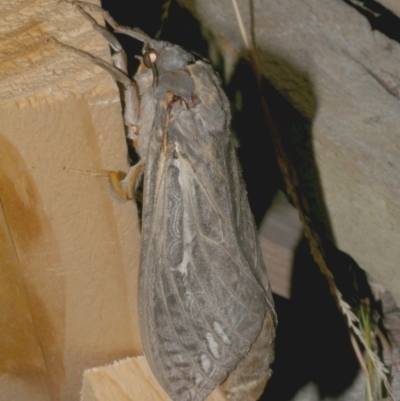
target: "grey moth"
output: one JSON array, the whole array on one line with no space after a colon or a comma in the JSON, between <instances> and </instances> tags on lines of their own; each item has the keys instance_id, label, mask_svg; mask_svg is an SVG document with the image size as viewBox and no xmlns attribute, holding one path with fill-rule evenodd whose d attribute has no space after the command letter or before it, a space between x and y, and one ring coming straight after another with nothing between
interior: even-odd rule
<instances>
[{"instance_id":1,"label":"grey moth","mask_svg":"<svg viewBox=\"0 0 400 401\"><path fill-rule=\"evenodd\" d=\"M198 59L177 45L152 39L140 30L118 26L108 13L94 5L74 0L76 7L108 41L114 52L112 65L78 50L73 50L109 71L125 88L125 110L124 119L128 134L140 157L139 163L132 167L117 189L121 197L132 198L138 182L143 178L142 241L139 286L139 307L140 329L145 355L155 377L173 401L203 401L218 385L230 400L256 400L261 394L270 375L270 365L273 360L276 317L271 293L253 219L242 180L230 128L230 107L217 75L206 61ZM129 35L144 43L140 65L132 80L128 77L125 55L117 39L95 21L84 9L100 12L115 31Z\"/></svg>"}]
</instances>

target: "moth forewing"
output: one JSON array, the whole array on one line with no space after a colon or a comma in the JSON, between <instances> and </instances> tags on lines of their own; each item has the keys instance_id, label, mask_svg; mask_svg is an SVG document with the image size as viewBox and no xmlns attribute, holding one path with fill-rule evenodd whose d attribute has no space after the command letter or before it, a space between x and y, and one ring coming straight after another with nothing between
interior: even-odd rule
<instances>
[{"instance_id":1,"label":"moth forewing","mask_svg":"<svg viewBox=\"0 0 400 401\"><path fill-rule=\"evenodd\" d=\"M101 12L115 30L132 36L144 42L143 58L134 79L130 81L124 72L99 60L94 60L126 87L125 99L134 98L125 102L125 119L128 135L133 141L141 159L138 165L132 167L124 183L127 193L133 192L143 167L143 180L142 248L139 283L139 319L144 351L154 375L173 401L203 401L220 383L229 400L258 400L270 374L269 366L273 359L273 343L276 321L272 298L252 216L245 193L230 131L230 107L217 76L209 65L176 45L151 39L141 31L118 26L107 13L97 6L76 2L82 7ZM81 8L82 13L113 46L119 48L117 40L104 33ZM134 108L140 98L140 112ZM125 58L117 57L119 63Z\"/></svg>"},{"instance_id":2,"label":"moth forewing","mask_svg":"<svg viewBox=\"0 0 400 401\"><path fill-rule=\"evenodd\" d=\"M267 314L270 332L274 330L273 309L264 267L260 254L253 221L242 184L231 135L228 129L230 114L227 100L211 67L200 60L186 68L193 80L193 89L198 100L196 106L189 108L185 99L170 103L160 100L150 136L148 160L144 176L144 198L143 241L139 301L141 329L145 351L156 377L174 400L203 400L238 364L249 351L258 336ZM169 147L164 155L160 146L160 135L166 128ZM270 338L264 348L272 347ZM168 126L162 126L167 114ZM264 378L267 374L268 365L264 367ZM161 83L164 77L161 73L158 78ZM234 394L236 400L244 394ZM273 359L269 350L269 363Z\"/></svg>"}]
</instances>

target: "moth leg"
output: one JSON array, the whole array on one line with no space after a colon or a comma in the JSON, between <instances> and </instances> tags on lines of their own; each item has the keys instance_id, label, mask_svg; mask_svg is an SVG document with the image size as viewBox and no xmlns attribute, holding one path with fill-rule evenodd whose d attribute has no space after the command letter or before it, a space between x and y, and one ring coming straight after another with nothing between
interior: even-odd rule
<instances>
[{"instance_id":1,"label":"moth leg","mask_svg":"<svg viewBox=\"0 0 400 401\"><path fill-rule=\"evenodd\" d=\"M82 57L99 66L109 72L111 76L123 85L125 89L124 93L125 101L124 123L126 127L128 137L129 137L135 145L138 137L138 129L137 127L139 119L139 98L137 84L129 78L123 71L101 59L93 56L86 52L60 42L52 37L48 39L57 45Z\"/></svg>"},{"instance_id":2,"label":"moth leg","mask_svg":"<svg viewBox=\"0 0 400 401\"><path fill-rule=\"evenodd\" d=\"M136 149L139 132L138 128L140 104L139 91L136 82L130 79L128 75L127 61L126 54L116 37L104 27L98 24L96 20L82 8L85 7L94 11L100 12L105 20L116 30L119 26L108 13L99 6L81 1L70 0L66 0L67 3L73 4L84 17L92 24L93 28L105 38L115 53L112 55L113 65L84 51L75 48L62 43L58 41L54 38L50 38L50 41L84 58L106 70L115 80L123 85L125 102L124 122L127 136L133 143ZM96 171L79 171L82 173L94 176L108 176L113 188L118 196L122 199L126 200L134 198L136 189L143 171L143 164L140 160L137 164L131 167L125 177L121 180L121 174L117 172L104 170Z\"/></svg>"},{"instance_id":3,"label":"moth leg","mask_svg":"<svg viewBox=\"0 0 400 401\"><path fill-rule=\"evenodd\" d=\"M103 170L92 171L86 170L69 170L72 172L79 173L92 176L103 176L108 177L113 189L119 198L123 200L130 200L134 198L136 189L139 183L143 170L144 164L140 162L130 168L127 174L123 177L120 177L125 174L117 171Z\"/></svg>"},{"instance_id":4,"label":"moth leg","mask_svg":"<svg viewBox=\"0 0 400 401\"><path fill-rule=\"evenodd\" d=\"M141 30L137 28L132 28L125 26L119 25L111 16L108 12L98 5L78 0L66 0L67 2L75 5L81 8L84 7L97 12L101 13L106 22L113 28L115 32L122 33L144 42L148 42L151 38Z\"/></svg>"},{"instance_id":5,"label":"moth leg","mask_svg":"<svg viewBox=\"0 0 400 401\"><path fill-rule=\"evenodd\" d=\"M79 0L65 0L66 2L79 7L82 8L84 7L90 10L94 11L99 12L110 26L114 29L120 25L113 19L109 13L100 6L95 4Z\"/></svg>"},{"instance_id":6,"label":"moth leg","mask_svg":"<svg viewBox=\"0 0 400 401\"><path fill-rule=\"evenodd\" d=\"M108 63L96 63L100 66L105 69L119 82L125 87L124 96L125 104L124 121L127 132L127 136L136 144L138 133L137 127L139 116L139 102L138 89L136 83L129 79L126 53L123 49L117 38L104 27L98 24L96 20L82 8L86 7L90 9L101 13L103 17L112 27L115 30L120 27L110 15L110 14L99 6L92 4L79 1L73 1L72 4L74 4L80 13L92 24L93 28L105 38L115 53L111 57L116 68L124 72L126 77L121 80L120 74L113 68L111 70ZM128 77L128 81L124 80Z\"/></svg>"},{"instance_id":7,"label":"moth leg","mask_svg":"<svg viewBox=\"0 0 400 401\"><path fill-rule=\"evenodd\" d=\"M84 6L94 10L100 12L105 20L115 29L114 26L118 26L112 18L109 13L104 10L100 7L96 5L77 1L71 3L74 4L79 12L92 24L93 29L103 36L107 41L115 53L112 55L112 59L115 66L126 74L128 74L127 58L126 54L117 38L110 32L104 27L98 24L96 20L88 13L84 10L82 6Z\"/></svg>"},{"instance_id":8,"label":"moth leg","mask_svg":"<svg viewBox=\"0 0 400 401\"><path fill-rule=\"evenodd\" d=\"M99 58L95 57L90 54L86 52L65 44L52 37L48 40L59 46L64 48L69 51L75 53L84 58L101 67L110 73L115 79L126 87L130 86L134 86L134 82L129 79L129 78L123 71L116 67Z\"/></svg>"},{"instance_id":9,"label":"moth leg","mask_svg":"<svg viewBox=\"0 0 400 401\"><path fill-rule=\"evenodd\" d=\"M124 179L120 182L120 186L123 188L126 195L129 199L134 199L136 190L138 186L143 173L144 165L145 164L140 161L130 168L127 174Z\"/></svg>"}]
</instances>

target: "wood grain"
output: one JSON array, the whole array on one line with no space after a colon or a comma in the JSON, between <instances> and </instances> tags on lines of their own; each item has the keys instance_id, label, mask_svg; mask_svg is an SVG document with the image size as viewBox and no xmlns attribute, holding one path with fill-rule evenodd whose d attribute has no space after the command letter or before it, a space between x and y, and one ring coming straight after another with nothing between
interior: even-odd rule
<instances>
[{"instance_id":1,"label":"wood grain","mask_svg":"<svg viewBox=\"0 0 400 401\"><path fill-rule=\"evenodd\" d=\"M136 306L137 271L140 239L135 203L119 201L113 194L106 179L71 173L71 169L110 169L126 171L128 167L127 155L118 89L112 79L98 67L48 42L50 36L76 47L85 49L106 59L110 59L108 46L70 4L53 0L16 1L1 1L0 54L0 170L1 232L0 287L5 301L1 326L0 400L79 400L83 370L141 352Z\"/></svg>"}]
</instances>

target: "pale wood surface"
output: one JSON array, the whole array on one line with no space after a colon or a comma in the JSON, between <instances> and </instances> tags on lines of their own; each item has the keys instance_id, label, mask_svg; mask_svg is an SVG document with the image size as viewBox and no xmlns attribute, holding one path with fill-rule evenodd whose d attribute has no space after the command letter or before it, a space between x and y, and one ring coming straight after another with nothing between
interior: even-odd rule
<instances>
[{"instance_id":1,"label":"pale wood surface","mask_svg":"<svg viewBox=\"0 0 400 401\"><path fill-rule=\"evenodd\" d=\"M126 171L128 166L118 89L112 79L99 68L47 41L49 35L78 48L84 48L109 60L109 48L72 6L55 0L19 1L6 0L0 3L0 156L0 297L0 401L79 400L83 370L141 352L136 309L137 268L140 242L136 208L133 202L121 202L114 196L105 178L96 178L68 172L71 169L112 169Z\"/></svg>"},{"instance_id":2,"label":"pale wood surface","mask_svg":"<svg viewBox=\"0 0 400 401\"><path fill-rule=\"evenodd\" d=\"M154 377L144 356L138 356L140 357L128 358L103 367L87 370L84 375L81 401L167 401L172 401L158 383ZM205 401L229 401L223 395L221 391L217 388Z\"/></svg>"}]
</instances>

